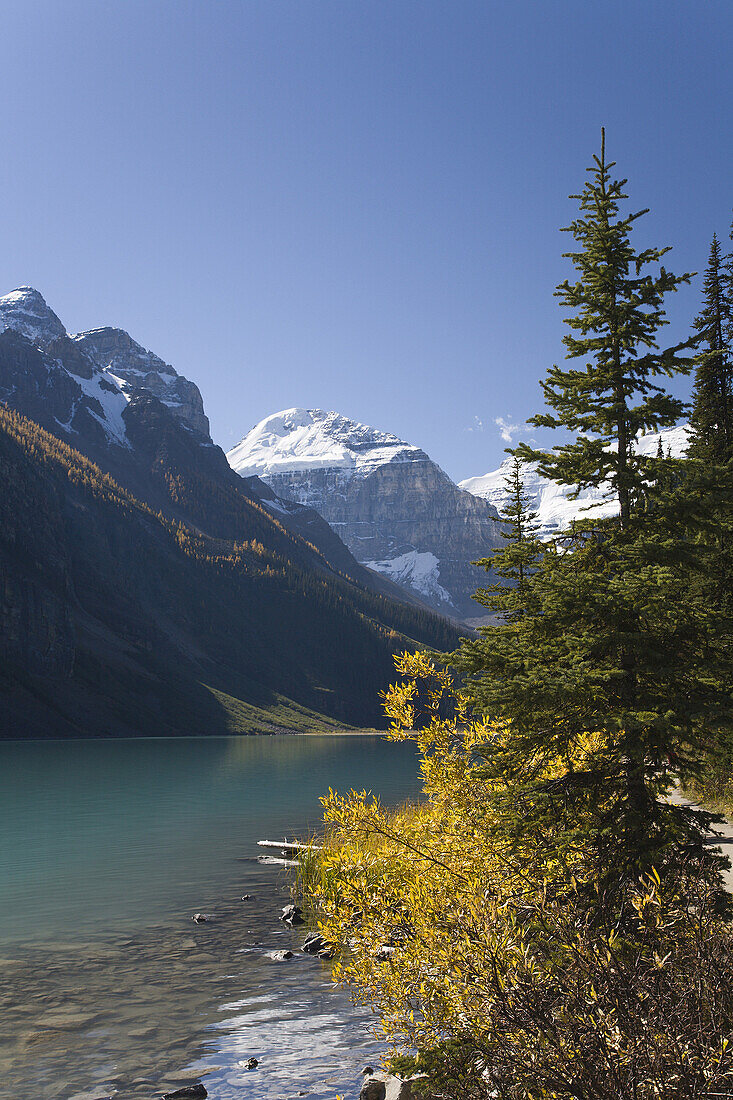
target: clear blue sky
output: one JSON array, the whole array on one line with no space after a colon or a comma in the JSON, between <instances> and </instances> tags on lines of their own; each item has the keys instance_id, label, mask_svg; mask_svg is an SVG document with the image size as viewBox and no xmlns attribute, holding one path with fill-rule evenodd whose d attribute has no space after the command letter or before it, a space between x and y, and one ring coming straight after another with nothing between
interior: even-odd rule
<instances>
[{"instance_id":1,"label":"clear blue sky","mask_svg":"<svg viewBox=\"0 0 733 1100\"><path fill-rule=\"evenodd\" d=\"M652 208L635 233L640 244L673 244L672 270L701 270L714 229L726 242L733 203L733 4L728 0L442 0L4 0L0 44L0 260L2 292L27 283L39 288L71 331L108 323L123 327L201 386L215 441L230 447L262 416L293 405L332 408L422 445L455 479L482 473L499 463L504 446L496 419L519 424L541 406L538 378L563 355L561 314L552 289L567 274L565 226L576 210L566 196L580 187L604 123L609 151L628 180L633 206ZM683 333L699 303L699 284L673 300L671 336Z\"/></svg>"}]
</instances>

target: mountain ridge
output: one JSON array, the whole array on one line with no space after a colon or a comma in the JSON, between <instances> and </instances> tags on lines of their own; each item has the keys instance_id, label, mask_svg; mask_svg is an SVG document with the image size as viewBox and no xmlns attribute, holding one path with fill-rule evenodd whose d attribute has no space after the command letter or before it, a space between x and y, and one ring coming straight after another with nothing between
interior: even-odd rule
<instances>
[{"instance_id":1,"label":"mountain ridge","mask_svg":"<svg viewBox=\"0 0 733 1100\"><path fill-rule=\"evenodd\" d=\"M210 498L206 519L212 520L212 500L228 498L224 508L232 521L248 523L246 502L262 507L271 516L275 541L282 526L317 550L316 568L332 568L389 599L397 598L417 606L423 601L359 565L327 523L314 510L280 499L257 478L241 478L232 472L222 451L211 439L199 389L120 328L102 327L70 336L38 290L25 286L0 298L0 400L83 452L129 490L175 518L194 523L201 522L204 496ZM181 482L198 483L198 495L180 493Z\"/></svg>"},{"instance_id":2,"label":"mountain ridge","mask_svg":"<svg viewBox=\"0 0 733 1100\"><path fill-rule=\"evenodd\" d=\"M182 422L210 441L209 424L203 410L203 400L197 386L177 373L173 367L140 345L123 329L107 327L70 334L39 291L32 287L21 287L0 297L0 331L11 330L18 333L52 358L59 357L67 370L77 378L81 389L86 390L82 382L94 380L100 392L91 395L103 406L105 414L112 409L111 401L118 406L107 421L114 442L125 446L124 430L119 421L123 405L137 388L144 388L166 403Z\"/></svg>"}]
</instances>

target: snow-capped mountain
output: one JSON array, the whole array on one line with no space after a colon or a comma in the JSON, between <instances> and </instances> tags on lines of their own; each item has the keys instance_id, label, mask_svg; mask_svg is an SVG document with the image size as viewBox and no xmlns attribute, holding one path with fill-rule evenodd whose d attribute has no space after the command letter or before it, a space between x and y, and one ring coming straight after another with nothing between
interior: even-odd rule
<instances>
[{"instance_id":1,"label":"snow-capped mountain","mask_svg":"<svg viewBox=\"0 0 733 1100\"><path fill-rule=\"evenodd\" d=\"M337 413L319 410L289 409L267 417L257 425L226 455L232 467L243 476L258 474L280 496L314 508L325 518L359 561L418 595L436 609L460 618L477 617L481 609L470 598L486 578L471 562L485 555L500 542L500 527L494 506L460 489L422 450L393 435L359 423Z\"/></svg>"},{"instance_id":2,"label":"snow-capped mountain","mask_svg":"<svg viewBox=\"0 0 733 1100\"><path fill-rule=\"evenodd\" d=\"M42 408L32 410L20 408L35 419L34 412L48 411L49 398L55 406L53 417L57 425L68 434L96 434L100 441L124 447L129 446L123 414L131 400L140 391L152 393L167 406L180 422L209 441L209 427L199 389L153 353L146 351L121 329L104 328L69 336L63 324L38 291L30 287L21 287L0 298L0 336L4 337L6 352L18 334L29 342L40 355L18 345L15 352L16 370L7 365L0 376L0 398L10 404L13 396L31 398L34 387Z\"/></svg>"},{"instance_id":3,"label":"snow-capped mountain","mask_svg":"<svg viewBox=\"0 0 733 1100\"><path fill-rule=\"evenodd\" d=\"M221 449L212 442L199 389L156 355L145 349L120 328L98 328L71 336L37 290L25 286L0 298L0 402L30 419L94 461L118 483L155 509L192 523L221 538L249 538L259 522L252 511L269 513L276 526L258 532L259 540L278 546L278 552L294 559L319 555L311 565L326 571L335 571L386 598L403 600L408 594L360 565L318 512L289 500L283 500L258 477L240 477L231 469ZM283 528L297 540L283 543ZM407 600L420 605L419 596Z\"/></svg>"},{"instance_id":4,"label":"snow-capped mountain","mask_svg":"<svg viewBox=\"0 0 733 1100\"><path fill-rule=\"evenodd\" d=\"M592 517L604 518L616 514L618 504L609 487L586 488L573 500L570 495L571 488L551 481L539 475L531 463L524 467L524 487L530 509L536 513L541 536L548 537L567 529L574 519ZM507 458L497 469L482 476L465 479L459 483L461 488L492 504L501 515L508 504L506 481L513 459ZM686 452L689 434L688 425L680 425L657 433L648 433L639 437L635 446L638 453L651 456L657 454L660 438L665 454L671 453L672 457L681 457Z\"/></svg>"}]
</instances>

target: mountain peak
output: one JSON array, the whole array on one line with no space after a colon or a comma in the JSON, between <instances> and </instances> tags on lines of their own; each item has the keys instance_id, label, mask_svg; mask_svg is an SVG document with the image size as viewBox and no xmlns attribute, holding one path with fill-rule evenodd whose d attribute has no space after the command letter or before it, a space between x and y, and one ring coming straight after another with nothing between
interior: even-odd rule
<instances>
[{"instance_id":1,"label":"mountain peak","mask_svg":"<svg viewBox=\"0 0 733 1100\"><path fill-rule=\"evenodd\" d=\"M33 300L39 302L43 307L48 308L47 304L41 293L36 288L29 286L20 286L2 297L2 301L13 299L16 300Z\"/></svg>"},{"instance_id":2,"label":"mountain peak","mask_svg":"<svg viewBox=\"0 0 733 1100\"><path fill-rule=\"evenodd\" d=\"M36 345L45 348L56 339L66 335L66 329L58 317L48 305L40 292L32 287L23 285L0 298L0 330L11 328L20 333Z\"/></svg>"},{"instance_id":3,"label":"mountain peak","mask_svg":"<svg viewBox=\"0 0 733 1100\"><path fill-rule=\"evenodd\" d=\"M394 461L407 461L426 458L423 451L390 433L383 432L353 420L335 411L316 409L290 408L270 415L257 424L228 454L230 465L243 476L277 474L315 468L340 470L345 474L357 475Z\"/></svg>"},{"instance_id":4,"label":"mountain peak","mask_svg":"<svg viewBox=\"0 0 733 1100\"><path fill-rule=\"evenodd\" d=\"M105 326L78 333L73 338L76 345L81 348L98 369L110 375L128 396L137 389L145 389L161 400L186 425L209 440L209 423L204 411L201 395L196 385L178 374L172 366L137 342L123 329Z\"/></svg>"},{"instance_id":5,"label":"mountain peak","mask_svg":"<svg viewBox=\"0 0 733 1100\"><path fill-rule=\"evenodd\" d=\"M155 372L176 377L177 373L172 366L138 343L123 329L110 326L104 326L78 333L73 336L74 341L81 345L100 369L111 367L120 361L125 369L145 373Z\"/></svg>"}]
</instances>

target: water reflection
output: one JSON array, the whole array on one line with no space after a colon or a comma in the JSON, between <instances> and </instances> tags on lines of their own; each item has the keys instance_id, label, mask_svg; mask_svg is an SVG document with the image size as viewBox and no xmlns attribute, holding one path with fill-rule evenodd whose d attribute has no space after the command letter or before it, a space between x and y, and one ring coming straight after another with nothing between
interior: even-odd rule
<instances>
[{"instance_id":1,"label":"water reflection","mask_svg":"<svg viewBox=\"0 0 733 1100\"><path fill-rule=\"evenodd\" d=\"M376 738L278 738L0 745L0 1093L16 1100L91 1100L110 1095L139 1100L202 1078L213 1100L309 1095L316 1099L358 1095L359 1069L378 1060L379 1047L370 1031L370 1019L330 985L327 965L299 952L303 931L286 929L276 917L288 894L283 874L256 863L256 839L302 833L321 819L318 795L329 788L371 787L392 803L416 792L416 764L410 746L386 744ZM266 952L287 947L296 953L290 962L274 963ZM214 912L215 921L197 926L190 917L197 910ZM261 1065L248 1071L242 1063L254 1056Z\"/></svg>"}]
</instances>

